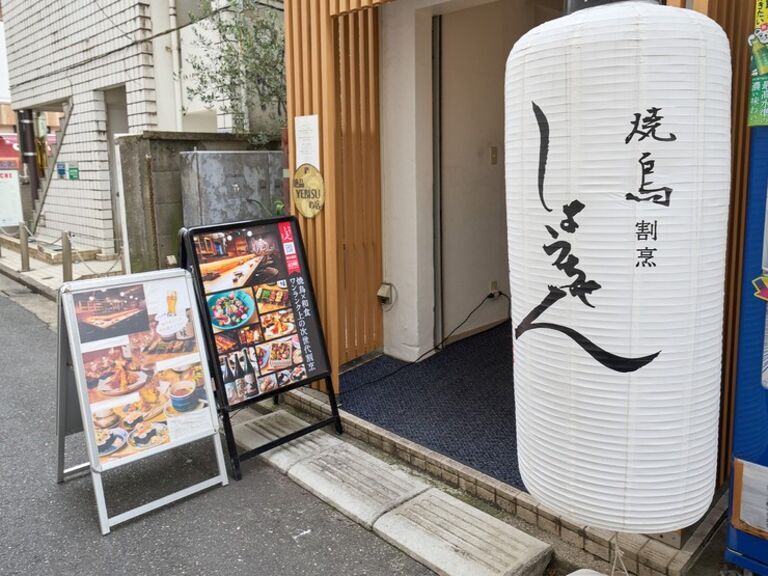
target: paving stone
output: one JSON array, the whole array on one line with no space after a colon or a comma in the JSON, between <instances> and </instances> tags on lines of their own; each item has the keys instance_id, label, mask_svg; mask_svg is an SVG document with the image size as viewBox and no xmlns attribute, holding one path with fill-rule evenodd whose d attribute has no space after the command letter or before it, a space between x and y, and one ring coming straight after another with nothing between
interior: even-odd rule
<instances>
[{"instance_id":1,"label":"paving stone","mask_svg":"<svg viewBox=\"0 0 768 576\"><path fill-rule=\"evenodd\" d=\"M669 576L681 576L685 573L685 569L693 556L688 552L679 551L675 556L667 569Z\"/></svg>"},{"instance_id":2,"label":"paving stone","mask_svg":"<svg viewBox=\"0 0 768 576\"><path fill-rule=\"evenodd\" d=\"M661 573L666 573L667 568L671 563L678 551L667 545L657 541L649 539L648 543L643 547L640 553L640 563L645 564L649 567Z\"/></svg>"},{"instance_id":3,"label":"paving stone","mask_svg":"<svg viewBox=\"0 0 768 576\"><path fill-rule=\"evenodd\" d=\"M437 489L431 489L382 516L374 525L374 531L389 542L442 576L541 576L553 555L551 546Z\"/></svg>"},{"instance_id":4,"label":"paving stone","mask_svg":"<svg viewBox=\"0 0 768 576\"><path fill-rule=\"evenodd\" d=\"M415 477L386 463L351 445L344 444L338 448L301 461L289 470L289 477L320 498L365 527L371 529L375 521L383 514L428 489L429 485Z\"/></svg>"},{"instance_id":5,"label":"paving stone","mask_svg":"<svg viewBox=\"0 0 768 576\"><path fill-rule=\"evenodd\" d=\"M537 525L538 518L535 512L527 508L520 506L518 501L517 511L516 514L520 519L533 525Z\"/></svg>"},{"instance_id":6,"label":"paving stone","mask_svg":"<svg viewBox=\"0 0 768 576\"><path fill-rule=\"evenodd\" d=\"M616 532L588 526L585 529L585 535L587 539L593 541L598 544L606 546L611 546L616 537Z\"/></svg>"},{"instance_id":7,"label":"paving stone","mask_svg":"<svg viewBox=\"0 0 768 576\"><path fill-rule=\"evenodd\" d=\"M308 423L285 411L280 410L269 414L253 418L235 425L233 429L237 443L247 450L256 448L276 439L308 426ZM329 449L335 448L343 445L342 441L322 431L316 431L310 434L273 449L260 456L284 473L297 463L305 459Z\"/></svg>"},{"instance_id":8,"label":"paving stone","mask_svg":"<svg viewBox=\"0 0 768 576\"><path fill-rule=\"evenodd\" d=\"M539 515L537 519L537 523L538 527L549 533L559 535L560 529L559 524L555 521L545 517L546 516Z\"/></svg>"},{"instance_id":9,"label":"paving stone","mask_svg":"<svg viewBox=\"0 0 768 576\"><path fill-rule=\"evenodd\" d=\"M562 540L575 547L578 549L582 549L584 546L584 535L576 531L570 529L562 525L560 535Z\"/></svg>"},{"instance_id":10,"label":"paving stone","mask_svg":"<svg viewBox=\"0 0 768 576\"><path fill-rule=\"evenodd\" d=\"M611 561L612 557L611 554L611 550L609 546L597 543L592 540L586 540L584 549L588 552L601 559L605 561Z\"/></svg>"},{"instance_id":11,"label":"paving stone","mask_svg":"<svg viewBox=\"0 0 768 576\"><path fill-rule=\"evenodd\" d=\"M628 534L622 533L618 535L618 542L619 548L624 554L625 562L627 558L634 560L637 560L640 554L640 551L646 546L649 541L647 536L639 534Z\"/></svg>"}]
</instances>

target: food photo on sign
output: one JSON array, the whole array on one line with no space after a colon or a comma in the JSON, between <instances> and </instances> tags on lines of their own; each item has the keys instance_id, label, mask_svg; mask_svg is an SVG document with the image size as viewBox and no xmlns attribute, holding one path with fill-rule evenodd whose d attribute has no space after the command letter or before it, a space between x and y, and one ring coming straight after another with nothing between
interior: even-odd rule
<instances>
[{"instance_id":1,"label":"food photo on sign","mask_svg":"<svg viewBox=\"0 0 768 576\"><path fill-rule=\"evenodd\" d=\"M81 345L88 399L99 459L103 463L140 457L157 448L205 431L211 426L203 369L197 345L185 280L180 278L163 282L74 294L78 325L84 327L88 340ZM94 341L94 322L102 334L122 334Z\"/></svg>"},{"instance_id":2,"label":"food photo on sign","mask_svg":"<svg viewBox=\"0 0 768 576\"><path fill-rule=\"evenodd\" d=\"M291 229L280 225L257 225L192 234L204 299L217 356L221 380L228 403L234 405L286 386L305 380L316 367L306 317L310 313L296 247L296 240Z\"/></svg>"}]
</instances>

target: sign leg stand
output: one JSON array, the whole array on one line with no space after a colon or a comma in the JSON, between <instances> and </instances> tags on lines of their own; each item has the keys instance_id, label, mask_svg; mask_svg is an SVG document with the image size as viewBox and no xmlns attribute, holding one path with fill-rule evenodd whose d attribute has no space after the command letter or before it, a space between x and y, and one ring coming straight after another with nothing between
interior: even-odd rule
<instances>
[{"instance_id":1,"label":"sign leg stand","mask_svg":"<svg viewBox=\"0 0 768 576\"><path fill-rule=\"evenodd\" d=\"M222 420L228 449L230 457L230 461L232 466L233 477L238 481L242 478L240 467L240 459L237 451L237 447L234 436L229 414L227 411L222 411Z\"/></svg>"},{"instance_id":2,"label":"sign leg stand","mask_svg":"<svg viewBox=\"0 0 768 576\"><path fill-rule=\"evenodd\" d=\"M57 470L56 479L57 483L64 483L64 478L66 426L65 427L67 394L66 385L66 361L68 354L68 343L62 338L58 338L57 363L57 392L58 396L57 401L56 426L57 436ZM58 315L58 327L62 326L64 321L63 310L60 302L57 301Z\"/></svg>"},{"instance_id":3,"label":"sign leg stand","mask_svg":"<svg viewBox=\"0 0 768 576\"><path fill-rule=\"evenodd\" d=\"M106 504L102 482L101 473L92 470L91 474L94 490L100 527L102 535L107 535L110 531L110 526Z\"/></svg>"},{"instance_id":4,"label":"sign leg stand","mask_svg":"<svg viewBox=\"0 0 768 576\"><path fill-rule=\"evenodd\" d=\"M331 409L332 415L335 420L334 426L337 434L343 434L343 428L338 409L333 383L331 378L326 378L325 383L328 391L329 401Z\"/></svg>"},{"instance_id":5,"label":"sign leg stand","mask_svg":"<svg viewBox=\"0 0 768 576\"><path fill-rule=\"evenodd\" d=\"M221 479L221 485L225 487L228 483L228 479L226 471L226 466L223 451L220 440L220 438L217 434L213 439L217 463L219 471L219 475Z\"/></svg>"},{"instance_id":6,"label":"sign leg stand","mask_svg":"<svg viewBox=\"0 0 768 576\"><path fill-rule=\"evenodd\" d=\"M65 466L65 448L66 432L64 424L64 420L66 416L66 409L65 405L66 399L66 388L60 384L58 388L57 423L56 427L57 431L57 461L56 482L60 484L64 482L65 478L64 470ZM61 365L58 369L61 370Z\"/></svg>"}]
</instances>

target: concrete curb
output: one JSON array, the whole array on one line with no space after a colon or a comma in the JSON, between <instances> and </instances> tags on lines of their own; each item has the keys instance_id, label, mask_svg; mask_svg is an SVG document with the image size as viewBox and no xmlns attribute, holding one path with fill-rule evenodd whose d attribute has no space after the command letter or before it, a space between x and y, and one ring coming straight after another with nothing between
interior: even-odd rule
<instances>
[{"instance_id":1,"label":"concrete curb","mask_svg":"<svg viewBox=\"0 0 768 576\"><path fill-rule=\"evenodd\" d=\"M486 502L555 537L577 551L585 551L598 561L610 563L613 559L616 545L616 533L573 523L541 505L530 495L445 456L397 435L340 409L345 433L408 464L414 468ZM695 562L702 546L716 529L726 512L728 503L727 493L717 500L685 545L679 550L667 544L640 534L619 534L619 545L624 554L624 561L630 573L642 576L683 576ZM326 418L331 412L324 395L314 390L293 390L283 395L286 403L299 411L317 418Z\"/></svg>"},{"instance_id":2,"label":"concrete curb","mask_svg":"<svg viewBox=\"0 0 768 576\"><path fill-rule=\"evenodd\" d=\"M0 273L8 277L22 285L54 302L57 300L57 291L49 287L34 279L26 277L23 272L20 272L0 262Z\"/></svg>"},{"instance_id":3,"label":"concrete curb","mask_svg":"<svg viewBox=\"0 0 768 576\"><path fill-rule=\"evenodd\" d=\"M299 439L293 453L289 455L290 443L260 456L308 491L345 515L442 576L542 576L553 555L553 546L482 510L430 484L419 475L360 448L350 442L331 437L326 432L316 431L314 440ZM302 424L299 418L280 408L264 414L251 409L249 421L242 418L235 428L242 433L238 442L246 448L253 448ZM320 440L324 437L332 438L333 446Z\"/></svg>"}]
</instances>

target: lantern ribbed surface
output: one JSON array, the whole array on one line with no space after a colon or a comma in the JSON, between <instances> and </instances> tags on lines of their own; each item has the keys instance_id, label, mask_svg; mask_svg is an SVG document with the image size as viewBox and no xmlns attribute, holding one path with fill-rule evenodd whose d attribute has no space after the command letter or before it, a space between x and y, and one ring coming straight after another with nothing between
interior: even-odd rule
<instances>
[{"instance_id":1,"label":"lantern ribbed surface","mask_svg":"<svg viewBox=\"0 0 768 576\"><path fill-rule=\"evenodd\" d=\"M697 12L642 2L624 2L580 11L537 27L517 41L507 63L505 97L506 182L519 464L526 488L544 505L569 518L594 527L630 532L659 533L689 526L704 515L713 497L716 471L726 244L730 181L731 72L728 40L718 24Z\"/></svg>"}]
</instances>

